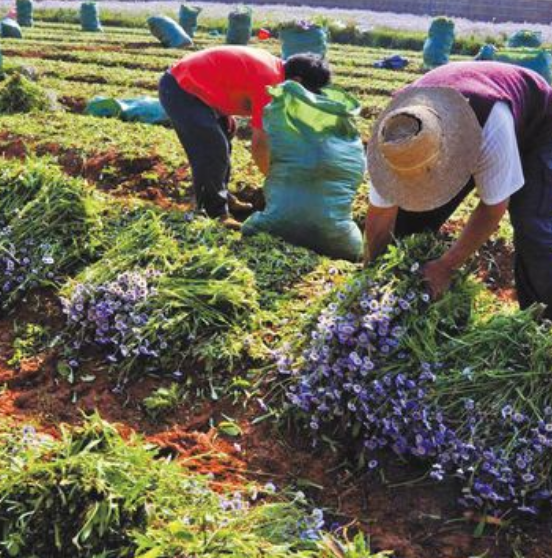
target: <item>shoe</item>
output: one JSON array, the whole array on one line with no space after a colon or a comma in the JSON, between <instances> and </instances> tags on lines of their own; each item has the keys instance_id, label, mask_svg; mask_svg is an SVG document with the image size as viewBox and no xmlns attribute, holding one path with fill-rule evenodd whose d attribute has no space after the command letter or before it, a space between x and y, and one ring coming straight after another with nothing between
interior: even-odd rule
<instances>
[{"instance_id":1,"label":"shoe","mask_svg":"<svg viewBox=\"0 0 552 558\"><path fill-rule=\"evenodd\" d=\"M242 224L231 216L229 215L224 215L218 218L218 219L221 224L226 228L230 230L236 231L240 231L242 227Z\"/></svg>"},{"instance_id":2,"label":"shoe","mask_svg":"<svg viewBox=\"0 0 552 558\"><path fill-rule=\"evenodd\" d=\"M233 194L228 194L228 204L229 210L233 213L241 213L252 212L254 208L251 203L242 201Z\"/></svg>"}]
</instances>

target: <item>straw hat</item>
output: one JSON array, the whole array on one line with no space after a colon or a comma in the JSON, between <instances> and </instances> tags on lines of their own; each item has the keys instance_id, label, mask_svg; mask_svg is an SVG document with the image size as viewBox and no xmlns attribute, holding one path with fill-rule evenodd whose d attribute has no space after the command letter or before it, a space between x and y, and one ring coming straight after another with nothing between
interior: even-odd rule
<instances>
[{"instance_id":1,"label":"straw hat","mask_svg":"<svg viewBox=\"0 0 552 558\"><path fill-rule=\"evenodd\" d=\"M380 195L406 210L419 212L431 210L444 205L457 195L468 182L476 167L479 157L482 139L482 129L473 110L464 96L452 88L440 87L410 87L395 97L376 123L368 148L368 163L371 180Z\"/></svg>"}]
</instances>

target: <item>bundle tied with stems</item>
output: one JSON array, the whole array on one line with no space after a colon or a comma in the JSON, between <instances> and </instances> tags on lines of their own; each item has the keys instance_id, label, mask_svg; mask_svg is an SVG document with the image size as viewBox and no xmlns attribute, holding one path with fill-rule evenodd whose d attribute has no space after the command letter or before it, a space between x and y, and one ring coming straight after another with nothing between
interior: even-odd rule
<instances>
[{"instance_id":1,"label":"bundle tied with stems","mask_svg":"<svg viewBox=\"0 0 552 558\"><path fill-rule=\"evenodd\" d=\"M162 371L180 375L189 358L194 363L202 363L209 369L215 362L206 360L206 355L213 353L212 346L220 347L235 328L248 328L258 309L258 296L253 273L245 267L224 247L210 247L199 245L184 252L157 212L148 212L124 229L103 258L86 269L62 290L62 301L74 347L78 350L84 345L96 345L103 349L108 361L118 365L118 369L127 372L138 370Z\"/></svg>"},{"instance_id":2,"label":"bundle tied with stems","mask_svg":"<svg viewBox=\"0 0 552 558\"><path fill-rule=\"evenodd\" d=\"M65 275L74 271L94 258L101 245L102 225L100 216L101 210L101 201L83 181L65 176L60 170L49 163L29 159L24 170L18 162L5 162L0 177L0 307L8 309L32 288L58 285Z\"/></svg>"},{"instance_id":3,"label":"bundle tied with stems","mask_svg":"<svg viewBox=\"0 0 552 558\"><path fill-rule=\"evenodd\" d=\"M460 503L500 515L510 509L536 514L541 503L550 499L552 455L552 409L550 405L549 369L552 362L552 340L549 324L537 322L538 309L493 315L475 305L477 288L466 272L458 273L449 292L440 300L432 303L421 274L421 262L438 257L445 248L440 242L423 235L400 242L337 292L306 334L300 334L294 347L285 347L278 357L279 371L288 376L287 395L290 406L308 425L315 443L326 437L354 442L362 467L377 471L382 450L389 449L402 459L427 462L429 475L437 481L455 477L462 488Z\"/></svg>"}]
</instances>

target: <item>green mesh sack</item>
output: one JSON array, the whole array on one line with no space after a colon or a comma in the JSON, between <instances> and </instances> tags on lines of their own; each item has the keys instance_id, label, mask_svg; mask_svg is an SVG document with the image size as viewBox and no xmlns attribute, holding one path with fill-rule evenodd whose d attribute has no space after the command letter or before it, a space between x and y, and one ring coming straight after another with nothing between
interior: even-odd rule
<instances>
[{"instance_id":1,"label":"green mesh sack","mask_svg":"<svg viewBox=\"0 0 552 558\"><path fill-rule=\"evenodd\" d=\"M282 47L282 58L285 60L293 55L303 53L312 53L325 57L327 49L328 36L326 29L317 25L301 21L286 25L279 30L279 36Z\"/></svg>"},{"instance_id":2,"label":"green mesh sack","mask_svg":"<svg viewBox=\"0 0 552 558\"><path fill-rule=\"evenodd\" d=\"M266 210L254 214L243 224L244 235L266 232L282 238L290 243L306 247L331 257L356 261L361 258L363 250L362 234L352 217L352 203L365 172L365 156L362 142L354 121L361 108L357 100L339 88L327 87L322 95L312 94L295 81L288 81L269 90L273 100L264 110L264 127L270 142L270 170L264 185Z\"/></svg>"},{"instance_id":3,"label":"green mesh sack","mask_svg":"<svg viewBox=\"0 0 552 558\"><path fill-rule=\"evenodd\" d=\"M34 6L32 0L17 0L16 4L17 20L18 24L22 27L33 27L33 12Z\"/></svg>"},{"instance_id":4,"label":"green mesh sack","mask_svg":"<svg viewBox=\"0 0 552 558\"><path fill-rule=\"evenodd\" d=\"M194 43L191 38L179 24L171 18L164 16L151 16L147 21L150 31L161 43L165 48L182 48L190 46Z\"/></svg>"},{"instance_id":5,"label":"green mesh sack","mask_svg":"<svg viewBox=\"0 0 552 558\"><path fill-rule=\"evenodd\" d=\"M544 49L525 49L517 48L508 50L500 50L495 53L494 61L517 65L534 71L540 74L549 84L552 83L552 57L551 53Z\"/></svg>"},{"instance_id":6,"label":"green mesh sack","mask_svg":"<svg viewBox=\"0 0 552 558\"><path fill-rule=\"evenodd\" d=\"M538 48L542 46L542 33L534 31L526 30L520 30L515 33L508 39L507 46L510 48Z\"/></svg>"},{"instance_id":7,"label":"green mesh sack","mask_svg":"<svg viewBox=\"0 0 552 558\"><path fill-rule=\"evenodd\" d=\"M179 23L189 37L193 38L197 29L198 16L202 10L200 7L184 4L180 6L179 15Z\"/></svg>"},{"instance_id":8,"label":"green mesh sack","mask_svg":"<svg viewBox=\"0 0 552 558\"><path fill-rule=\"evenodd\" d=\"M428 37L424 43L423 54L424 68L431 69L447 64L449 60L455 38L455 29L454 22L448 18L440 17L433 20L428 33Z\"/></svg>"},{"instance_id":9,"label":"green mesh sack","mask_svg":"<svg viewBox=\"0 0 552 558\"><path fill-rule=\"evenodd\" d=\"M226 38L226 43L233 45L246 45L248 44L252 34L252 9L246 6L239 6L230 12L228 18L228 28Z\"/></svg>"},{"instance_id":10,"label":"green mesh sack","mask_svg":"<svg viewBox=\"0 0 552 558\"><path fill-rule=\"evenodd\" d=\"M80 12L81 30L88 32L98 32L102 31L99 14L99 10L98 5L94 2L83 2L80 7Z\"/></svg>"}]
</instances>

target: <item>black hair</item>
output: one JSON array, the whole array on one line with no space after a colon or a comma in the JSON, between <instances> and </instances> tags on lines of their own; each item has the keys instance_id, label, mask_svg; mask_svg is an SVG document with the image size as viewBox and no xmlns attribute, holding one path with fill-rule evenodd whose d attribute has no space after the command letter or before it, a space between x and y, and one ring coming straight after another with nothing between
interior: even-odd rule
<instances>
[{"instance_id":1,"label":"black hair","mask_svg":"<svg viewBox=\"0 0 552 558\"><path fill-rule=\"evenodd\" d=\"M320 56L312 53L304 53L291 56L284 63L285 79L299 81L305 88L314 93L320 93L321 89L329 84L331 79L331 71L327 61Z\"/></svg>"}]
</instances>

